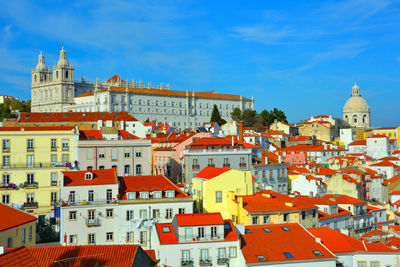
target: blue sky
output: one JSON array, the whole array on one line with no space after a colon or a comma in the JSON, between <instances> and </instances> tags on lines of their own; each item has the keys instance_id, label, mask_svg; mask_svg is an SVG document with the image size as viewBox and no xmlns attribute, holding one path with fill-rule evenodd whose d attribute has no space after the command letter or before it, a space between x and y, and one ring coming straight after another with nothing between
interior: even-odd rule
<instances>
[{"instance_id":1,"label":"blue sky","mask_svg":"<svg viewBox=\"0 0 400 267\"><path fill-rule=\"evenodd\" d=\"M3 1L0 16L0 94L9 94L26 100L30 99L30 71L36 65L38 52L43 49L47 66L51 67L57 62L59 51L64 43L69 61L75 68L75 80L85 76L87 80L106 79L117 73L123 78L142 80L154 84L169 83L172 89L205 91L214 90L224 93L241 94L247 97L255 96L257 110L277 108L284 110L290 122L295 122L313 115L328 114L341 117L342 107L351 93L351 88L355 81L359 84L361 93L370 105L373 126L400 126L400 5L398 1L362 0L336 1L192 1L188 0L160 1L34 1L14 0Z\"/></svg>"}]
</instances>

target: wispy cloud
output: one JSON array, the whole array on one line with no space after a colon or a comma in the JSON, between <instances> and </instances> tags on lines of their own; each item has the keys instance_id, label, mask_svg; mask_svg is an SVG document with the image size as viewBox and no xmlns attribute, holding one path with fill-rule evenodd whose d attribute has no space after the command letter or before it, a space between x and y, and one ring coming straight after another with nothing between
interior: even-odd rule
<instances>
[{"instance_id":1,"label":"wispy cloud","mask_svg":"<svg viewBox=\"0 0 400 267\"><path fill-rule=\"evenodd\" d=\"M286 26L282 27L272 26L274 25L261 24L257 24L259 25L233 27L232 29L234 32L233 36L244 40L245 41L254 41L266 44L281 44L285 43L284 40L288 37L292 36L293 32L290 28Z\"/></svg>"}]
</instances>

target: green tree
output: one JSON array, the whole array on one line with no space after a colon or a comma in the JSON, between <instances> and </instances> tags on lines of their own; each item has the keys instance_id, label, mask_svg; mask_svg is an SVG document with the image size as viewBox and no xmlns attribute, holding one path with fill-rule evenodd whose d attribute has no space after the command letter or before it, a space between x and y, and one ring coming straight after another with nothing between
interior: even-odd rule
<instances>
[{"instance_id":1,"label":"green tree","mask_svg":"<svg viewBox=\"0 0 400 267\"><path fill-rule=\"evenodd\" d=\"M274 108L272 112L274 117L277 121L283 122L287 122L287 118L284 112L283 111L276 108Z\"/></svg>"},{"instance_id":2,"label":"green tree","mask_svg":"<svg viewBox=\"0 0 400 267\"><path fill-rule=\"evenodd\" d=\"M253 126L257 121L262 122L262 120L260 116L259 116L255 110L245 109L242 114L240 119L242 120L245 127Z\"/></svg>"},{"instance_id":3,"label":"green tree","mask_svg":"<svg viewBox=\"0 0 400 267\"><path fill-rule=\"evenodd\" d=\"M145 123L150 122L150 119L148 117L145 121Z\"/></svg>"},{"instance_id":4,"label":"green tree","mask_svg":"<svg viewBox=\"0 0 400 267\"><path fill-rule=\"evenodd\" d=\"M284 112L283 111L276 108L272 109L274 110L269 111L265 109L260 113L260 115L262 118L264 125L268 126L269 127L275 120L283 122L287 122L287 118Z\"/></svg>"},{"instance_id":5,"label":"green tree","mask_svg":"<svg viewBox=\"0 0 400 267\"><path fill-rule=\"evenodd\" d=\"M37 225L38 243L43 243L59 241L59 238L53 227L48 219L42 218L44 219L39 220L39 221Z\"/></svg>"},{"instance_id":6,"label":"green tree","mask_svg":"<svg viewBox=\"0 0 400 267\"><path fill-rule=\"evenodd\" d=\"M232 120L237 121L239 121L241 118L242 112L240 108L236 107L235 107L233 111L230 113Z\"/></svg>"},{"instance_id":7,"label":"green tree","mask_svg":"<svg viewBox=\"0 0 400 267\"><path fill-rule=\"evenodd\" d=\"M214 104L214 105L211 117L210 122L216 122L220 125L222 125L226 123L227 122L223 119L222 118L219 112L218 108L216 104Z\"/></svg>"}]
</instances>

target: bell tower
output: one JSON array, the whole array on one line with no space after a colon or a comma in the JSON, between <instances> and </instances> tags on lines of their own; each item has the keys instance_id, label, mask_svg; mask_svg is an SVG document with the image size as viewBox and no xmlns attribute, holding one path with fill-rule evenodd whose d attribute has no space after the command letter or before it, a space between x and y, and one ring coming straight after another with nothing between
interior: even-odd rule
<instances>
[{"instance_id":1,"label":"bell tower","mask_svg":"<svg viewBox=\"0 0 400 267\"><path fill-rule=\"evenodd\" d=\"M33 112L37 112L42 111L40 104L44 102L47 97L43 88L45 88L51 83L52 79L52 75L51 70L48 70L45 64L45 57L41 50L38 58L38 62L35 69L32 69L31 76L31 106Z\"/></svg>"}]
</instances>

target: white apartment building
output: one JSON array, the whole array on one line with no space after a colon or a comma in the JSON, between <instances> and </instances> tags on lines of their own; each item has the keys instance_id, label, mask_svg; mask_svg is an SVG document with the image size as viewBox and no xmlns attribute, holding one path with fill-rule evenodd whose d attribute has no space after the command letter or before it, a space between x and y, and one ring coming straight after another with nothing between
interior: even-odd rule
<instances>
[{"instance_id":1,"label":"white apartment building","mask_svg":"<svg viewBox=\"0 0 400 267\"><path fill-rule=\"evenodd\" d=\"M164 176L133 176L123 177L118 180L114 169L105 169L103 170L63 172L63 183L61 187L61 203L60 234L64 236L63 245L94 245L117 244L140 244L143 249L151 249L151 229L156 222L171 222L174 215L178 213L192 212L192 199L180 190Z\"/></svg>"},{"instance_id":2,"label":"white apartment building","mask_svg":"<svg viewBox=\"0 0 400 267\"><path fill-rule=\"evenodd\" d=\"M177 214L171 223L158 223L153 230L153 248L156 253L156 258L160 260L160 265L171 266L191 266L195 267L202 266L225 266L236 267L243 266L243 258L240 252L240 241L239 234L235 227L230 220L223 220L221 213L196 213L194 214Z\"/></svg>"}]
</instances>

